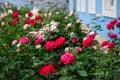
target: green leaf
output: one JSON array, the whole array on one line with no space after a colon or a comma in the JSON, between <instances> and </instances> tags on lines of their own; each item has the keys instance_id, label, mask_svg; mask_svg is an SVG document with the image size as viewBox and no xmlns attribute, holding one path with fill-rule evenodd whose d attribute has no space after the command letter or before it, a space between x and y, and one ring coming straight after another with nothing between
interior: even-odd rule
<instances>
[{"instance_id":1,"label":"green leaf","mask_svg":"<svg viewBox=\"0 0 120 80\"><path fill-rule=\"evenodd\" d=\"M86 71L84 70L80 70L82 71L78 71L79 75L83 77L87 77L88 75Z\"/></svg>"}]
</instances>

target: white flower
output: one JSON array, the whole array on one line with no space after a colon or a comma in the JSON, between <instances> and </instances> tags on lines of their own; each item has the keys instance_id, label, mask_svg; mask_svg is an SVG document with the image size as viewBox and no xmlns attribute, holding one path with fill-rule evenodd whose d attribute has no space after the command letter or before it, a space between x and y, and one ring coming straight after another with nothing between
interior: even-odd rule
<instances>
[{"instance_id":1,"label":"white flower","mask_svg":"<svg viewBox=\"0 0 120 80\"><path fill-rule=\"evenodd\" d=\"M11 10L12 9L8 10L8 13L12 14L14 12Z\"/></svg>"},{"instance_id":2,"label":"white flower","mask_svg":"<svg viewBox=\"0 0 120 80\"><path fill-rule=\"evenodd\" d=\"M59 24L59 22L50 21L52 22L49 24L56 26L56 28Z\"/></svg>"},{"instance_id":3,"label":"white flower","mask_svg":"<svg viewBox=\"0 0 120 80\"><path fill-rule=\"evenodd\" d=\"M6 25L5 22L1 22L1 25L4 26Z\"/></svg>"},{"instance_id":4,"label":"white flower","mask_svg":"<svg viewBox=\"0 0 120 80\"><path fill-rule=\"evenodd\" d=\"M17 47L20 47L21 44L19 44L21 43L17 44Z\"/></svg>"},{"instance_id":5,"label":"white flower","mask_svg":"<svg viewBox=\"0 0 120 80\"><path fill-rule=\"evenodd\" d=\"M45 18L47 15L47 13L44 13Z\"/></svg>"},{"instance_id":6,"label":"white flower","mask_svg":"<svg viewBox=\"0 0 120 80\"><path fill-rule=\"evenodd\" d=\"M68 19L68 16L66 16L65 19Z\"/></svg>"},{"instance_id":7,"label":"white flower","mask_svg":"<svg viewBox=\"0 0 120 80\"><path fill-rule=\"evenodd\" d=\"M52 15L51 11L49 14L48 12L48 16L52 16Z\"/></svg>"},{"instance_id":8,"label":"white flower","mask_svg":"<svg viewBox=\"0 0 120 80\"><path fill-rule=\"evenodd\" d=\"M5 6L8 6L8 2L7 3L6 1Z\"/></svg>"},{"instance_id":9,"label":"white flower","mask_svg":"<svg viewBox=\"0 0 120 80\"><path fill-rule=\"evenodd\" d=\"M25 24L23 27L24 31L25 30L30 26L27 24Z\"/></svg>"},{"instance_id":10,"label":"white flower","mask_svg":"<svg viewBox=\"0 0 120 80\"><path fill-rule=\"evenodd\" d=\"M18 41L17 40L13 40L12 43L12 45L16 45L16 44Z\"/></svg>"},{"instance_id":11,"label":"white flower","mask_svg":"<svg viewBox=\"0 0 120 80\"><path fill-rule=\"evenodd\" d=\"M80 23L80 20L77 20L76 23Z\"/></svg>"},{"instance_id":12,"label":"white flower","mask_svg":"<svg viewBox=\"0 0 120 80\"><path fill-rule=\"evenodd\" d=\"M120 53L117 54L120 56Z\"/></svg>"},{"instance_id":13,"label":"white flower","mask_svg":"<svg viewBox=\"0 0 120 80\"><path fill-rule=\"evenodd\" d=\"M66 53L68 51L74 48L71 47L66 47L65 50Z\"/></svg>"},{"instance_id":14,"label":"white flower","mask_svg":"<svg viewBox=\"0 0 120 80\"><path fill-rule=\"evenodd\" d=\"M25 17L28 18L28 14L25 14Z\"/></svg>"},{"instance_id":15,"label":"white flower","mask_svg":"<svg viewBox=\"0 0 120 80\"><path fill-rule=\"evenodd\" d=\"M35 46L37 49L41 48L41 45L37 45Z\"/></svg>"},{"instance_id":16,"label":"white flower","mask_svg":"<svg viewBox=\"0 0 120 80\"><path fill-rule=\"evenodd\" d=\"M58 32L58 30L56 26L52 25L51 24L50 30L54 32Z\"/></svg>"},{"instance_id":17,"label":"white flower","mask_svg":"<svg viewBox=\"0 0 120 80\"><path fill-rule=\"evenodd\" d=\"M72 25L73 24L69 23L68 22L67 27L71 27Z\"/></svg>"},{"instance_id":18,"label":"white flower","mask_svg":"<svg viewBox=\"0 0 120 80\"><path fill-rule=\"evenodd\" d=\"M68 29L73 25L70 23L68 23L65 29L67 30Z\"/></svg>"},{"instance_id":19,"label":"white flower","mask_svg":"<svg viewBox=\"0 0 120 80\"><path fill-rule=\"evenodd\" d=\"M23 50L21 48L17 48L16 50L17 52L21 52Z\"/></svg>"},{"instance_id":20,"label":"white flower","mask_svg":"<svg viewBox=\"0 0 120 80\"><path fill-rule=\"evenodd\" d=\"M57 16L59 13L60 12L56 12Z\"/></svg>"},{"instance_id":21,"label":"white flower","mask_svg":"<svg viewBox=\"0 0 120 80\"><path fill-rule=\"evenodd\" d=\"M76 36L75 35L74 32L71 32L70 35L72 37Z\"/></svg>"},{"instance_id":22,"label":"white flower","mask_svg":"<svg viewBox=\"0 0 120 80\"><path fill-rule=\"evenodd\" d=\"M40 34L44 34L44 30L42 29L40 29L39 32Z\"/></svg>"},{"instance_id":23,"label":"white flower","mask_svg":"<svg viewBox=\"0 0 120 80\"><path fill-rule=\"evenodd\" d=\"M21 8L19 5L17 9L19 11Z\"/></svg>"},{"instance_id":24,"label":"white flower","mask_svg":"<svg viewBox=\"0 0 120 80\"><path fill-rule=\"evenodd\" d=\"M67 16L72 16L73 15L73 11L70 11L69 15Z\"/></svg>"},{"instance_id":25,"label":"white flower","mask_svg":"<svg viewBox=\"0 0 120 80\"><path fill-rule=\"evenodd\" d=\"M97 18L101 18L102 15L100 14L96 14L95 17Z\"/></svg>"},{"instance_id":26,"label":"white flower","mask_svg":"<svg viewBox=\"0 0 120 80\"><path fill-rule=\"evenodd\" d=\"M33 16L37 16L39 13L38 14L39 9L35 7L34 8L31 12L32 12Z\"/></svg>"},{"instance_id":27,"label":"white flower","mask_svg":"<svg viewBox=\"0 0 120 80\"><path fill-rule=\"evenodd\" d=\"M31 58L34 59L36 57L34 56Z\"/></svg>"}]
</instances>

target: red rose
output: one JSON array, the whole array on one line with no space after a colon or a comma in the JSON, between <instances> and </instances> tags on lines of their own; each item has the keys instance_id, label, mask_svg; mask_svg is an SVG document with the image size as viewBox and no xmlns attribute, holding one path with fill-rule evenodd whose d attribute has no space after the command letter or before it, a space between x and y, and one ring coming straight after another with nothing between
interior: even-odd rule
<instances>
[{"instance_id":1,"label":"red rose","mask_svg":"<svg viewBox=\"0 0 120 80\"><path fill-rule=\"evenodd\" d=\"M14 25L18 24L19 23L15 20L12 20L11 24Z\"/></svg>"},{"instance_id":2,"label":"red rose","mask_svg":"<svg viewBox=\"0 0 120 80\"><path fill-rule=\"evenodd\" d=\"M49 75L50 74L55 72L55 67L50 64L49 65L43 66L42 67L39 72L40 75L45 76Z\"/></svg>"},{"instance_id":3,"label":"red rose","mask_svg":"<svg viewBox=\"0 0 120 80\"><path fill-rule=\"evenodd\" d=\"M108 42L109 41L104 41L101 43L101 47L107 46Z\"/></svg>"},{"instance_id":4,"label":"red rose","mask_svg":"<svg viewBox=\"0 0 120 80\"><path fill-rule=\"evenodd\" d=\"M78 38L73 38L72 40L72 44L74 44L78 42L79 41Z\"/></svg>"},{"instance_id":5,"label":"red rose","mask_svg":"<svg viewBox=\"0 0 120 80\"><path fill-rule=\"evenodd\" d=\"M25 19L25 24L29 24L35 21L33 20L35 19L27 19L26 21Z\"/></svg>"},{"instance_id":6,"label":"red rose","mask_svg":"<svg viewBox=\"0 0 120 80\"><path fill-rule=\"evenodd\" d=\"M113 38L117 38L117 35L112 33L108 35L110 36L108 37Z\"/></svg>"},{"instance_id":7,"label":"red rose","mask_svg":"<svg viewBox=\"0 0 120 80\"><path fill-rule=\"evenodd\" d=\"M107 24L107 29L110 30L114 30L114 25L112 23L108 23L110 24Z\"/></svg>"},{"instance_id":8,"label":"red rose","mask_svg":"<svg viewBox=\"0 0 120 80\"><path fill-rule=\"evenodd\" d=\"M89 37L87 38L85 40L84 39L82 44L84 48L86 48L90 46L90 45L94 43L94 39Z\"/></svg>"},{"instance_id":9,"label":"red rose","mask_svg":"<svg viewBox=\"0 0 120 80\"><path fill-rule=\"evenodd\" d=\"M110 51L111 50L114 48L114 43L113 42L109 42L107 46L107 49L108 47Z\"/></svg>"},{"instance_id":10,"label":"red rose","mask_svg":"<svg viewBox=\"0 0 120 80\"><path fill-rule=\"evenodd\" d=\"M35 45L38 45L42 43L43 41L43 39L42 38L38 38L35 42Z\"/></svg>"},{"instance_id":11,"label":"red rose","mask_svg":"<svg viewBox=\"0 0 120 80\"><path fill-rule=\"evenodd\" d=\"M32 16L32 12L28 12L28 17Z\"/></svg>"},{"instance_id":12,"label":"red rose","mask_svg":"<svg viewBox=\"0 0 120 80\"><path fill-rule=\"evenodd\" d=\"M60 37L56 39L55 44L57 48L63 47L66 43L66 39L64 37Z\"/></svg>"},{"instance_id":13,"label":"red rose","mask_svg":"<svg viewBox=\"0 0 120 80\"><path fill-rule=\"evenodd\" d=\"M94 33L93 31L89 33L88 36L89 37L94 39L96 35L95 32Z\"/></svg>"},{"instance_id":14,"label":"red rose","mask_svg":"<svg viewBox=\"0 0 120 80\"><path fill-rule=\"evenodd\" d=\"M64 52L66 53L64 54L60 57L60 62L64 64L65 65L69 65L74 63L75 62L75 58L74 55L68 52Z\"/></svg>"},{"instance_id":15,"label":"red rose","mask_svg":"<svg viewBox=\"0 0 120 80\"><path fill-rule=\"evenodd\" d=\"M19 17L19 13L17 12L13 12L12 15L13 18Z\"/></svg>"},{"instance_id":16,"label":"red rose","mask_svg":"<svg viewBox=\"0 0 120 80\"><path fill-rule=\"evenodd\" d=\"M37 15L36 18L37 20L42 19L41 15Z\"/></svg>"},{"instance_id":17,"label":"red rose","mask_svg":"<svg viewBox=\"0 0 120 80\"><path fill-rule=\"evenodd\" d=\"M119 21L116 25L119 29L120 27L120 23Z\"/></svg>"},{"instance_id":18,"label":"red rose","mask_svg":"<svg viewBox=\"0 0 120 80\"><path fill-rule=\"evenodd\" d=\"M115 25L117 22L116 18L115 20L114 20L109 23Z\"/></svg>"},{"instance_id":19,"label":"red rose","mask_svg":"<svg viewBox=\"0 0 120 80\"><path fill-rule=\"evenodd\" d=\"M56 48L55 44L56 43L52 41L48 41L45 45L45 49L48 51L52 51Z\"/></svg>"},{"instance_id":20,"label":"red rose","mask_svg":"<svg viewBox=\"0 0 120 80\"><path fill-rule=\"evenodd\" d=\"M19 40L19 44L24 44L25 45L29 43L31 41L26 37L24 37Z\"/></svg>"},{"instance_id":21,"label":"red rose","mask_svg":"<svg viewBox=\"0 0 120 80\"><path fill-rule=\"evenodd\" d=\"M119 15L118 20L120 20L120 16Z\"/></svg>"},{"instance_id":22,"label":"red rose","mask_svg":"<svg viewBox=\"0 0 120 80\"><path fill-rule=\"evenodd\" d=\"M33 21L31 24L31 26L35 27L37 24L37 22Z\"/></svg>"}]
</instances>

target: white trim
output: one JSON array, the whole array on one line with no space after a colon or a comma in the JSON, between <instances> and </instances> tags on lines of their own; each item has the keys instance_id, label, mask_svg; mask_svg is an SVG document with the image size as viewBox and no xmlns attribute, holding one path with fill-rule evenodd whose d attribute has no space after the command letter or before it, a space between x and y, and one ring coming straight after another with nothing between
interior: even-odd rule
<instances>
[{"instance_id":1,"label":"white trim","mask_svg":"<svg viewBox=\"0 0 120 80\"><path fill-rule=\"evenodd\" d=\"M94 14L95 14L96 4L96 0L88 0L88 12Z\"/></svg>"},{"instance_id":2,"label":"white trim","mask_svg":"<svg viewBox=\"0 0 120 80\"><path fill-rule=\"evenodd\" d=\"M102 8L102 15L104 16L116 18L117 16L117 0L102 0L102 5L103 3ZM110 3L110 1L113 1L113 4Z\"/></svg>"},{"instance_id":3,"label":"white trim","mask_svg":"<svg viewBox=\"0 0 120 80\"><path fill-rule=\"evenodd\" d=\"M80 12L81 10L81 0L76 0L76 8L77 12Z\"/></svg>"},{"instance_id":4,"label":"white trim","mask_svg":"<svg viewBox=\"0 0 120 80\"><path fill-rule=\"evenodd\" d=\"M81 0L81 12L86 12L86 0Z\"/></svg>"},{"instance_id":5,"label":"white trim","mask_svg":"<svg viewBox=\"0 0 120 80\"><path fill-rule=\"evenodd\" d=\"M72 11L74 11L75 7L75 2L76 1L72 0L72 6L71 4L72 8Z\"/></svg>"}]
</instances>

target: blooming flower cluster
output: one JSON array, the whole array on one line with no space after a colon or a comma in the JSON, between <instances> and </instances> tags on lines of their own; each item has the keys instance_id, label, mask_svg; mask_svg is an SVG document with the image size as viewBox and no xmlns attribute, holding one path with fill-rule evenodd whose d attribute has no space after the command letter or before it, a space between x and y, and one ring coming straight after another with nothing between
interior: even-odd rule
<instances>
[{"instance_id":1,"label":"blooming flower cluster","mask_svg":"<svg viewBox=\"0 0 120 80\"><path fill-rule=\"evenodd\" d=\"M105 49L113 50L114 46L114 43L112 42L104 41L101 43L101 47L103 47Z\"/></svg>"},{"instance_id":2,"label":"blooming flower cluster","mask_svg":"<svg viewBox=\"0 0 120 80\"><path fill-rule=\"evenodd\" d=\"M90 32L87 37L86 39L85 37L82 44L84 48L86 48L93 44L94 43L95 33L94 32Z\"/></svg>"},{"instance_id":3,"label":"blooming flower cluster","mask_svg":"<svg viewBox=\"0 0 120 80\"><path fill-rule=\"evenodd\" d=\"M8 13L4 13L0 14L0 22L2 26L0 26L0 36L2 36L2 38L0 38L0 46L1 52L0 52L3 56L4 57L0 57L0 63L6 61L5 65L3 64L3 73L7 74L7 77L9 73L10 75L10 79L16 79L16 75L17 75L19 79L22 76L25 76L21 79L25 79L27 80L36 78L36 76L41 78L39 79L62 79L66 76L70 74L70 75L74 73L75 77L80 77L81 80L84 77L91 77L91 70L90 68L93 67L93 63L96 62L95 65L97 64L97 68L99 63L96 63L99 62L96 58L100 55L101 56L98 52L100 46L105 49L107 50L114 51L115 46L115 42L113 41L104 41L99 45L100 44L96 45L95 41L96 33L91 30L88 31L88 34L82 32L80 20L77 19L76 15L77 14L72 11L69 12L71 13L66 14L67 12L60 9L55 9L56 11L48 9L45 11L40 10L36 7L29 11L28 10L22 13L21 8L19 6L17 10L12 9L6 4L7 9L8 7ZM110 30L114 30L114 28L115 24L119 29L120 25L120 16L119 18L112 21L107 25L107 29ZM114 33L109 33L109 37L113 40L118 38L118 35ZM102 16L98 14L97 13L96 17L99 18ZM11 41L12 45L7 43ZM94 55L89 53L94 52L95 52ZM19 74L25 74L26 75L21 75L19 77ZM7 80L5 76L3 80ZM12 73L16 73L15 75L15 77ZM89 50L89 49L95 49L90 51ZM16 74L17 71L21 72ZM12 27L14 26L19 26L17 27ZM97 53L97 57L96 57L96 53ZM72 79L74 80L74 78L70 78ZM26 77L29 77L29 79L27 78ZM10 54L7 53L10 52Z\"/></svg>"},{"instance_id":4,"label":"blooming flower cluster","mask_svg":"<svg viewBox=\"0 0 120 80\"><path fill-rule=\"evenodd\" d=\"M13 12L12 15L13 19L11 23L11 24L15 26L15 25L20 24L19 13L17 12Z\"/></svg>"}]
</instances>

